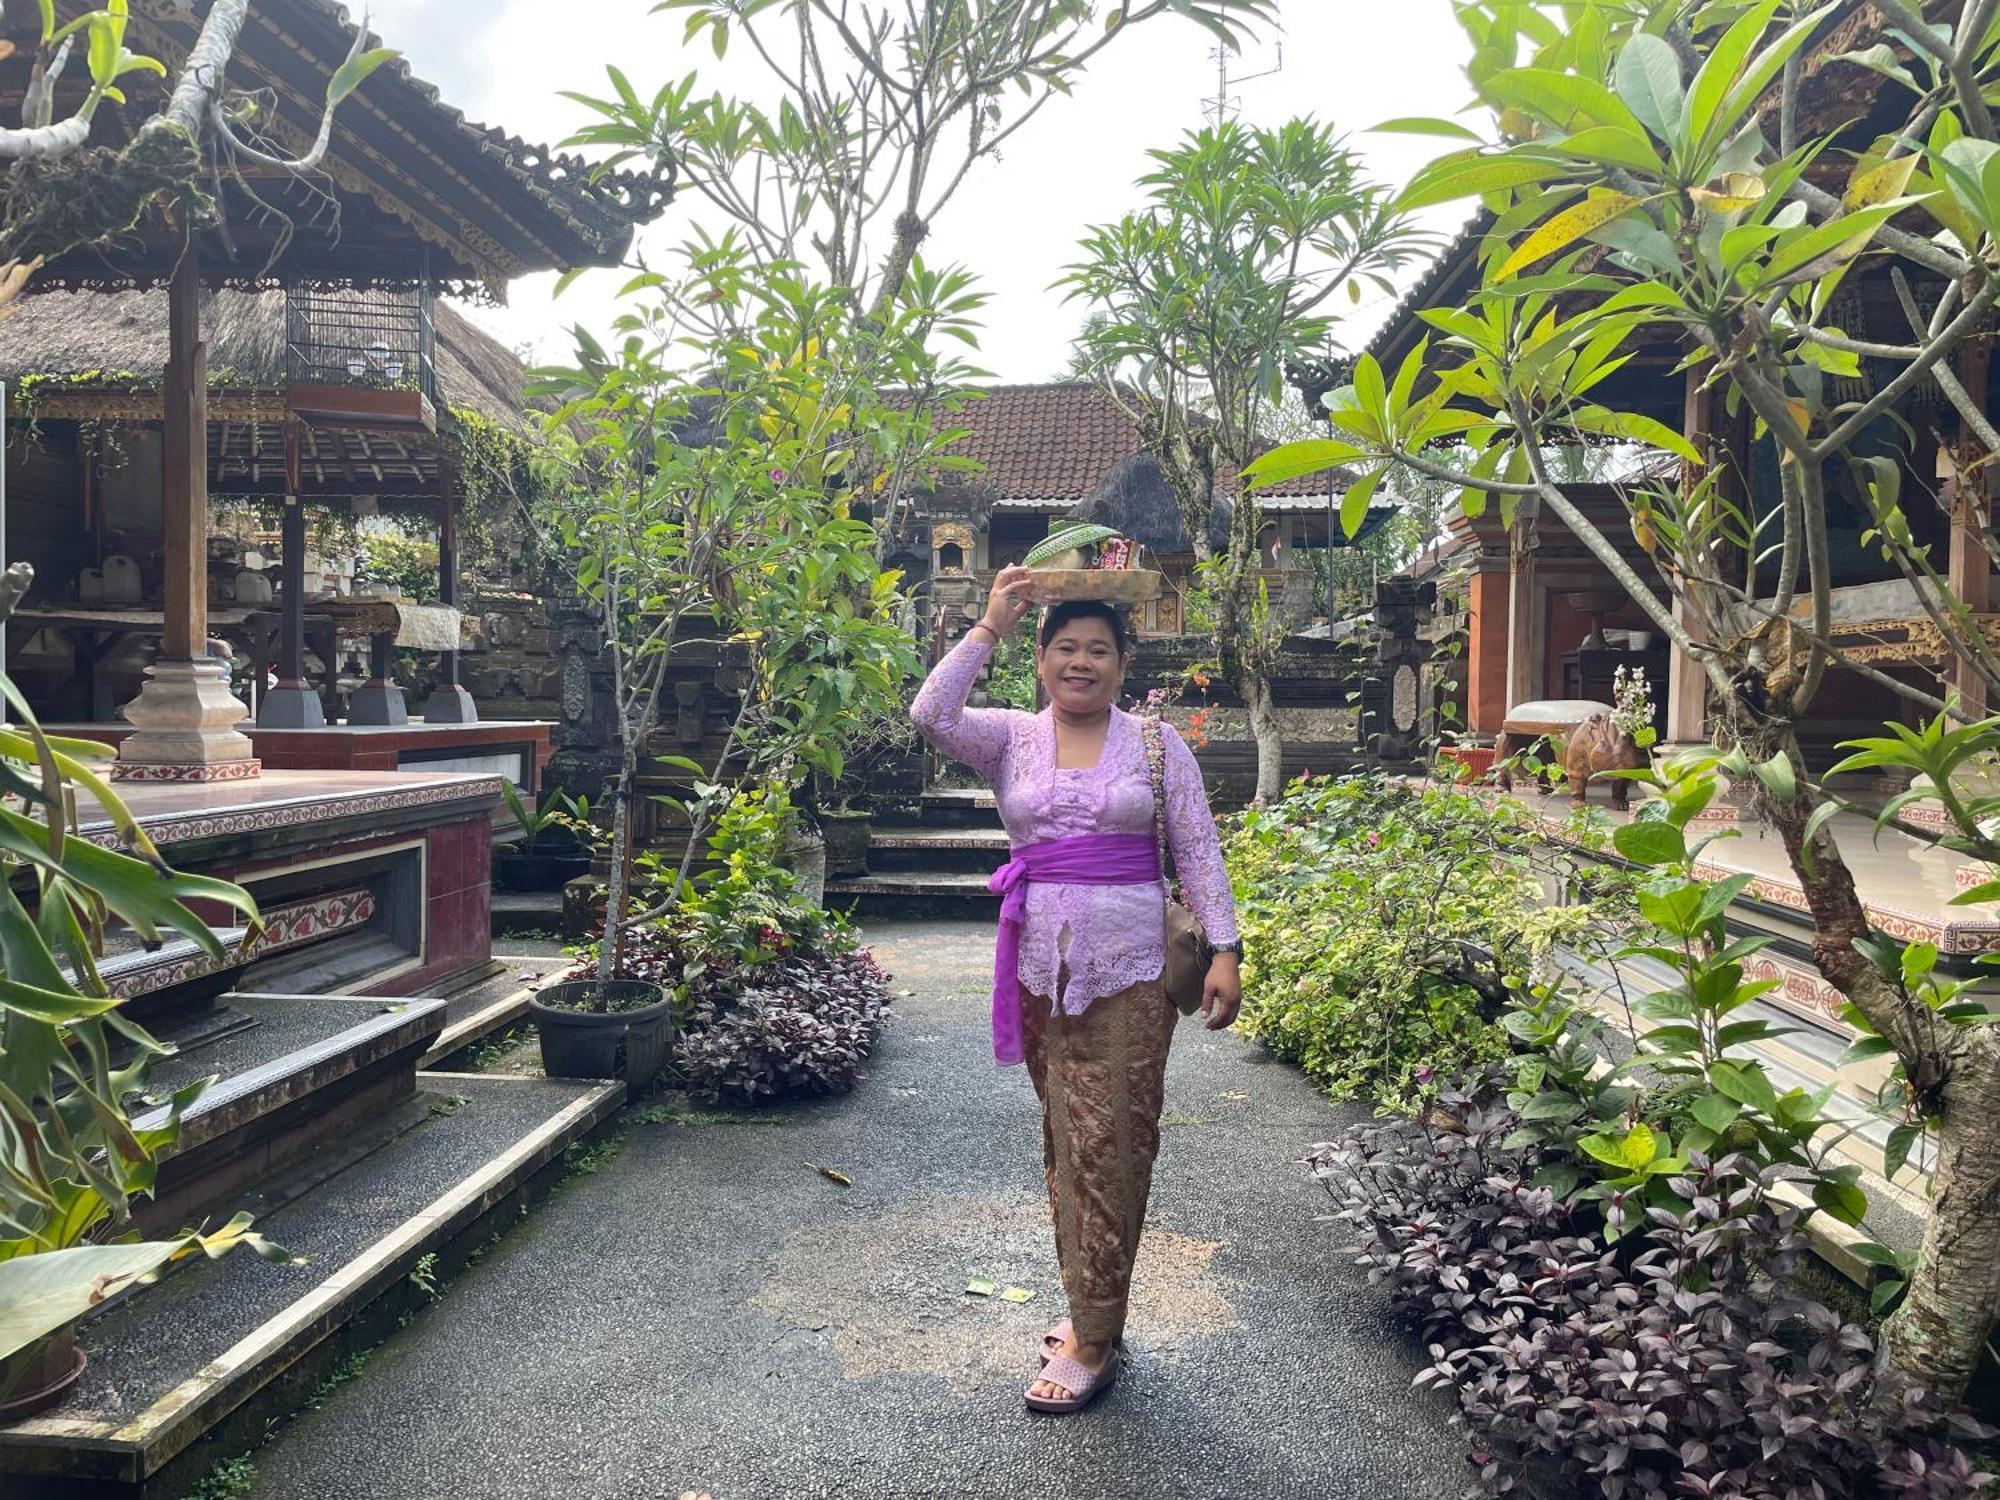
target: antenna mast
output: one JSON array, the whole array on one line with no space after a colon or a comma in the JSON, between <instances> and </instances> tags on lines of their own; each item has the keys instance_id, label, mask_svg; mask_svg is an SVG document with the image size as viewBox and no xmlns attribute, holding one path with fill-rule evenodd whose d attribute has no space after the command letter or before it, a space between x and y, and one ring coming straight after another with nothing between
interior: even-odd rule
<instances>
[{"instance_id":1,"label":"antenna mast","mask_svg":"<svg viewBox=\"0 0 2000 1500\"><path fill-rule=\"evenodd\" d=\"M1218 128L1232 117L1239 105L1239 101L1232 97L1229 64L1233 49L1219 45L1209 50L1209 56L1217 65L1217 91L1214 97L1203 102L1203 114L1210 123ZM1283 70L1283 43L1278 41L1274 67L1259 73L1238 77L1233 82L1240 84L1275 75Z\"/></svg>"}]
</instances>

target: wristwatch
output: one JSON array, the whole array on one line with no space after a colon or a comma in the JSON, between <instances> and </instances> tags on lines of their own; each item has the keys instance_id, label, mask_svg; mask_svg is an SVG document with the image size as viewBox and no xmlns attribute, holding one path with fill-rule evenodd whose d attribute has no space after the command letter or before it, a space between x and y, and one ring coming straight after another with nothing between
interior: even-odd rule
<instances>
[{"instance_id":1,"label":"wristwatch","mask_svg":"<svg viewBox=\"0 0 2000 1500\"><path fill-rule=\"evenodd\" d=\"M1237 956L1240 960L1244 955L1244 945L1240 938L1229 942L1210 945L1212 953L1217 954L1228 953Z\"/></svg>"}]
</instances>

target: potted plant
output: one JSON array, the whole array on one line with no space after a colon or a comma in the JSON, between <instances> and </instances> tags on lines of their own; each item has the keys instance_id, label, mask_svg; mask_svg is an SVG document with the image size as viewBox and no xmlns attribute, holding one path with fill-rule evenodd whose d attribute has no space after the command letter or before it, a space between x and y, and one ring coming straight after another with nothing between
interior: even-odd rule
<instances>
[{"instance_id":1,"label":"potted plant","mask_svg":"<svg viewBox=\"0 0 2000 1500\"><path fill-rule=\"evenodd\" d=\"M633 1093L644 1087L663 1067L674 1041L673 1002L661 986L650 982L589 977L548 985L530 1000L529 1012L536 1025L545 1072L552 1077L624 1080Z\"/></svg>"},{"instance_id":2,"label":"potted plant","mask_svg":"<svg viewBox=\"0 0 2000 1500\"><path fill-rule=\"evenodd\" d=\"M503 783L503 795L524 836L518 844L503 845L495 851L493 870L495 883L512 891L552 891L590 870L593 844L600 835L590 820L588 798L570 796L557 787L546 788L536 806L530 809L511 780Z\"/></svg>"}]
</instances>

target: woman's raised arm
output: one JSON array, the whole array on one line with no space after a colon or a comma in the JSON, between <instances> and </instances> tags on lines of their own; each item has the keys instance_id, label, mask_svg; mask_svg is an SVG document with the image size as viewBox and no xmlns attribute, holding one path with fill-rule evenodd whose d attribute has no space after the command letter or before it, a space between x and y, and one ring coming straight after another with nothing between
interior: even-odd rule
<instances>
[{"instance_id":1,"label":"woman's raised arm","mask_svg":"<svg viewBox=\"0 0 2000 1500\"><path fill-rule=\"evenodd\" d=\"M990 781L998 775L1010 735L1008 710L970 709L965 704L991 649L987 631L975 629L967 634L932 670L911 705L911 718L924 737L945 754L970 766Z\"/></svg>"}]
</instances>

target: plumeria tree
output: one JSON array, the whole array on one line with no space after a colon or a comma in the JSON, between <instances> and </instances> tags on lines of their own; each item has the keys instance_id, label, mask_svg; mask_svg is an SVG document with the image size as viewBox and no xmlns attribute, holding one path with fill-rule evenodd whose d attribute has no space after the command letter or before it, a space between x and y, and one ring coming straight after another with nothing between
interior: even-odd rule
<instances>
[{"instance_id":1,"label":"plumeria tree","mask_svg":"<svg viewBox=\"0 0 2000 1500\"><path fill-rule=\"evenodd\" d=\"M602 606L621 731L603 976L611 975L624 931L674 903L708 830L739 788L762 781L789 783L814 770L837 779L849 740L863 723L899 707L902 685L916 665L913 642L898 620L896 576L877 567L871 526L855 514L870 485L885 482L887 454L920 473L936 437L926 423L886 400L875 379L885 367L943 377L929 346L942 327L960 327L968 295L962 280L914 266L888 319L860 333L846 292L807 280L797 267L748 271L740 256L695 249L686 278L637 285L607 344L580 330L574 364L538 373L537 390L557 402L548 424L575 469L566 502L550 516L555 554L574 560L576 586ZM671 668L688 653L738 650L749 667L730 734L710 765L649 750ZM633 803L642 773L655 762L690 781L688 850L657 908L631 912L627 873ZM856 494L855 475L874 475Z\"/></svg>"},{"instance_id":2,"label":"plumeria tree","mask_svg":"<svg viewBox=\"0 0 2000 1500\"><path fill-rule=\"evenodd\" d=\"M663 0L654 9L683 23L685 41L753 53L776 102L767 105L704 90L695 71L646 93L614 66L609 96L572 95L599 117L570 142L604 150L607 167L638 160L677 162L687 184L752 265L810 264L827 285L846 289L866 328L891 321L933 228L971 175L1137 27L1172 15L1196 23L1230 47L1276 17L1276 0L1150 0L1110 5L1084 0ZM909 487L891 482L881 493L876 519L884 535L906 524ZM903 402L918 414L933 411L945 393L936 387L906 389Z\"/></svg>"},{"instance_id":3,"label":"plumeria tree","mask_svg":"<svg viewBox=\"0 0 2000 1500\"><path fill-rule=\"evenodd\" d=\"M1461 6L1473 56L1467 72L1482 116L1401 123L1457 142L1408 185L1403 208L1477 198L1489 215L1476 287L1461 300L1423 311L1434 337L1393 370L1364 357L1328 400L1333 436L1292 446L1253 467L1263 482L1336 463L1415 472L1459 486L1468 511L1496 502L1512 523L1539 507L1557 516L1703 674L1720 764L1754 785L1806 894L1818 968L1847 998L1863 1044L1894 1058L1907 1117L1890 1142L1892 1171L1924 1131L1937 1133L1931 1214L1905 1299L1886 1330L1890 1363L1949 1396L1961 1390L1983 1354L2000 1290L2000 1032L1935 971L1937 952L1877 935L1827 823L1839 805L1800 754L1797 730L1836 664L1905 699L1922 727L1896 726L1832 770L1889 767L1923 776L1886 814L1928 797L1956 830L1950 844L1992 861L1999 804L1983 774L2000 748L2000 721L1972 711L1951 687L2000 690L2000 660L1921 538L1920 507L1974 507L1980 570L1999 555L1985 511L1983 471L2000 451L2000 435L1968 383L1982 373L2000 277L2000 141L1991 100L2000 76L2000 19L1988 0L1918 9L1895 0L1818 7L1642 0L1637 5ZM1862 498L1866 540L1903 576L1945 648L1946 667L1929 686L1843 657L1833 636L1831 516L1837 486ZM1547 464L1551 448L1609 438L1651 445L1684 461L1685 480L1626 489L1632 532L1658 569L1642 578ZM1741 413L1776 482L1761 488L1702 431L1683 434L1604 396L1638 347L1674 350L1721 414ZM1940 438L1896 418L1900 401L1927 380L1943 393L1957 428ZM1894 331L1858 328L1839 292L1868 281L1897 322ZM1620 842L1645 863L1681 856L1657 830ZM1848 90L1846 106L1815 115L1808 77ZM1909 474L1945 475L1934 495ZM1887 374L1862 382L1861 359Z\"/></svg>"},{"instance_id":4,"label":"plumeria tree","mask_svg":"<svg viewBox=\"0 0 2000 1500\"><path fill-rule=\"evenodd\" d=\"M1388 289L1386 277L1424 242L1328 125L1302 118L1266 131L1230 121L1152 153L1156 166L1141 182L1147 206L1088 233L1063 284L1091 309L1077 344L1078 361L1128 413L1171 488L1213 601L1214 643L1222 673L1243 698L1258 751L1257 796L1268 801L1280 790L1282 744L1268 680L1281 632L1258 585L1262 516L1253 494L1235 496L1225 549L1212 551L1209 520L1223 489L1265 445L1284 393L1287 366L1326 349L1341 311L1371 282ZM1372 476L1348 491L1348 512L1365 514L1374 485Z\"/></svg>"}]
</instances>

